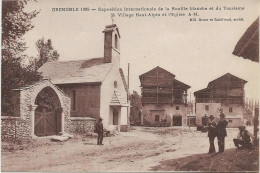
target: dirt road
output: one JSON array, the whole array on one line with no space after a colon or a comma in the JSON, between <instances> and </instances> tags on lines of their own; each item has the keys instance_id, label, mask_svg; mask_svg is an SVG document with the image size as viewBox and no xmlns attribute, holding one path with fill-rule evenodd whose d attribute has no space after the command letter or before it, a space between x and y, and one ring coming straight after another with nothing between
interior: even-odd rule
<instances>
[{"instance_id":1,"label":"dirt road","mask_svg":"<svg viewBox=\"0 0 260 173\"><path fill-rule=\"evenodd\" d=\"M57 171L76 172L89 171L93 172L116 171L154 171L153 167L157 166L161 162L166 160L180 158L197 154L207 153L209 145L208 142L207 133L198 132L194 127L190 129L183 127L176 128L172 127L163 128L159 127L155 128L151 127L135 127L129 132L122 132L115 136L104 138L104 145L100 146L96 146L96 139L92 137L83 137L77 136L74 138L64 142L51 142L50 139L44 138L38 139L29 145L14 146L10 150L10 144L2 143L2 171ZM228 129L228 137L226 140L226 149L230 148L234 148L232 139L236 136L238 129ZM217 139L215 143L217 150Z\"/></svg>"}]
</instances>

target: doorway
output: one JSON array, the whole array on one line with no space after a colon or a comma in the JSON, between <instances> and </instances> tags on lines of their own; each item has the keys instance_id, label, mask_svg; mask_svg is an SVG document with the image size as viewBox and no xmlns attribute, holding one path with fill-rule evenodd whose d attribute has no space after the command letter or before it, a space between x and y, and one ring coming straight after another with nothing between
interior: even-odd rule
<instances>
[{"instance_id":1,"label":"doorway","mask_svg":"<svg viewBox=\"0 0 260 173\"><path fill-rule=\"evenodd\" d=\"M182 116L173 116L173 119L172 126L182 126Z\"/></svg>"},{"instance_id":2,"label":"doorway","mask_svg":"<svg viewBox=\"0 0 260 173\"><path fill-rule=\"evenodd\" d=\"M35 111L34 132L35 135L39 137L44 136L56 135L57 134L61 131L61 107L60 102L58 96L55 92L51 87L46 87L40 91L36 98L35 103L38 106Z\"/></svg>"},{"instance_id":3,"label":"doorway","mask_svg":"<svg viewBox=\"0 0 260 173\"><path fill-rule=\"evenodd\" d=\"M113 109L113 125L118 125L118 110L117 109Z\"/></svg>"}]
</instances>

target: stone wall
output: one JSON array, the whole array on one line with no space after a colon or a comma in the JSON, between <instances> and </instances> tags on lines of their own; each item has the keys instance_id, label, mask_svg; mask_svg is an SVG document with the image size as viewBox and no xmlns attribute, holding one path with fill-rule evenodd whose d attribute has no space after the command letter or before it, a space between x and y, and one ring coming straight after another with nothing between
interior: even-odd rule
<instances>
[{"instance_id":1,"label":"stone wall","mask_svg":"<svg viewBox=\"0 0 260 173\"><path fill-rule=\"evenodd\" d=\"M29 137L29 126L28 121L25 120L19 117L6 116L2 116L1 119L1 140L4 141L17 140L24 139Z\"/></svg>"},{"instance_id":2,"label":"stone wall","mask_svg":"<svg viewBox=\"0 0 260 173\"><path fill-rule=\"evenodd\" d=\"M94 132L94 125L96 120L92 118L86 117L70 117L70 111L71 102L69 97L65 93L52 83L48 80L45 80L38 82L31 86L25 88L17 89L14 100L16 103L14 110L15 110L15 116L1 116L1 131L2 135L1 140L17 140L33 138L38 137L34 135L35 117L35 109L38 107L35 104L35 100L40 91L46 87L50 87L54 90L58 97L60 102L61 107L60 109L62 118L61 119L61 133L74 133L84 134Z\"/></svg>"},{"instance_id":3,"label":"stone wall","mask_svg":"<svg viewBox=\"0 0 260 173\"><path fill-rule=\"evenodd\" d=\"M94 127L96 120L92 118L86 117L71 117L67 120L66 121L66 127L65 131L68 133L79 134L84 134L93 133L94 131Z\"/></svg>"},{"instance_id":4,"label":"stone wall","mask_svg":"<svg viewBox=\"0 0 260 173\"><path fill-rule=\"evenodd\" d=\"M16 103L14 106L15 116L2 116L1 119L2 140L15 139L35 137L34 133L35 113L35 109L38 107L35 104L35 100L41 90L47 87L52 88L58 96L59 100L61 104L62 116L62 132L64 132L65 126L64 121L68 120L70 116L70 98L65 94L56 86L46 79L36 83L30 86L22 88L15 90L14 101Z\"/></svg>"}]
</instances>

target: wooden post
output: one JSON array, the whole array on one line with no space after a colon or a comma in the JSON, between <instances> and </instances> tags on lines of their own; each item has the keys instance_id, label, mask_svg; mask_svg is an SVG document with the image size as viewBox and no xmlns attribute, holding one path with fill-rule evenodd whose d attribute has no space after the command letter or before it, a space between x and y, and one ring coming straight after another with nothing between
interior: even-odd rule
<instances>
[{"instance_id":1,"label":"wooden post","mask_svg":"<svg viewBox=\"0 0 260 173\"><path fill-rule=\"evenodd\" d=\"M128 79L127 84L127 102L129 105L129 99L130 101L129 94L130 94L129 91L129 81L130 67L130 63L128 63L128 75L127 79L128 77L127 81ZM127 109L127 124L130 125L130 111L128 106Z\"/></svg>"},{"instance_id":2,"label":"wooden post","mask_svg":"<svg viewBox=\"0 0 260 173\"><path fill-rule=\"evenodd\" d=\"M254 140L254 144L256 144L258 142L257 139L258 136L257 135L259 128L258 130L259 122L259 107L258 106L254 108L256 109L253 111L255 111L254 122L254 138L255 136Z\"/></svg>"}]
</instances>

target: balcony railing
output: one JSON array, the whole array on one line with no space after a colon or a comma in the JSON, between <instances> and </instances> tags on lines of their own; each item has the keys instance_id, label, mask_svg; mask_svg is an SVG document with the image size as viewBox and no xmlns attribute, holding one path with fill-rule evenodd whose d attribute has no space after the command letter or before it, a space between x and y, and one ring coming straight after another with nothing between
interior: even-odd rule
<instances>
[{"instance_id":1,"label":"balcony railing","mask_svg":"<svg viewBox=\"0 0 260 173\"><path fill-rule=\"evenodd\" d=\"M157 97L143 97L142 99L142 103L145 104L149 103L152 104L186 104L186 101L181 99L173 99L173 100L170 98L160 97L159 96L157 101Z\"/></svg>"},{"instance_id":2,"label":"balcony railing","mask_svg":"<svg viewBox=\"0 0 260 173\"><path fill-rule=\"evenodd\" d=\"M241 98L233 98L223 99L219 98L215 99L201 98L195 100L197 101L195 102L200 103L215 103L230 104L244 104L244 100Z\"/></svg>"}]
</instances>

